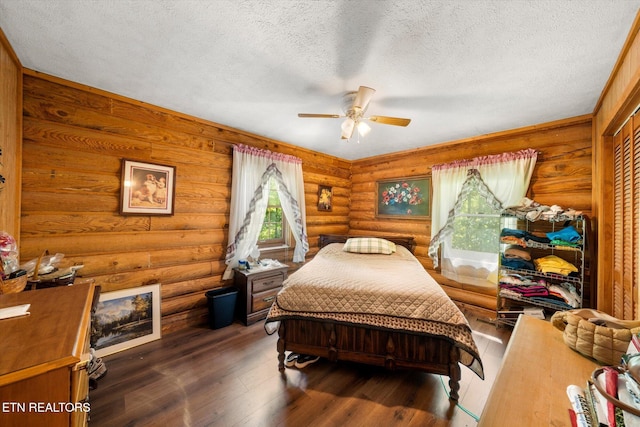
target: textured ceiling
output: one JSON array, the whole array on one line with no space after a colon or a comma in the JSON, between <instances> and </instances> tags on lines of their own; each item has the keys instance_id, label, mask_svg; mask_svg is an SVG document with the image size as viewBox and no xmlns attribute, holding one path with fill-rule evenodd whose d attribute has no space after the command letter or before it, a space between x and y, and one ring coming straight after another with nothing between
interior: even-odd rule
<instances>
[{"instance_id":1,"label":"textured ceiling","mask_svg":"<svg viewBox=\"0 0 640 427\"><path fill-rule=\"evenodd\" d=\"M616 61L640 5L640 0L423 1L413 0L363 1L249 0L0 0L0 26L25 67L243 130L346 159L357 159L591 113ZM376 89L368 114L412 118L407 128L371 123L372 132L360 142L340 140L340 119L298 119L297 112L341 114L341 94L356 89L362 84Z\"/></svg>"}]
</instances>

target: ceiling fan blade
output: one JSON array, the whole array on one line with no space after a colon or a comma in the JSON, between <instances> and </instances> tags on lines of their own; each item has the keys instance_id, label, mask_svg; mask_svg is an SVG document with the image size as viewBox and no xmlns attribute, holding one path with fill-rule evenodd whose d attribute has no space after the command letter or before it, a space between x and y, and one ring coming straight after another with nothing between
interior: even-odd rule
<instances>
[{"instance_id":1,"label":"ceiling fan blade","mask_svg":"<svg viewBox=\"0 0 640 427\"><path fill-rule=\"evenodd\" d=\"M372 97L376 90L369 87L364 86L360 86L356 95L353 102L353 108L360 108L364 112L367 108L370 101Z\"/></svg>"},{"instance_id":2,"label":"ceiling fan blade","mask_svg":"<svg viewBox=\"0 0 640 427\"><path fill-rule=\"evenodd\" d=\"M352 118L348 118L342 123L341 128L342 130L341 139L350 139L352 135L355 128L355 122Z\"/></svg>"},{"instance_id":3,"label":"ceiling fan blade","mask_svg":"<svg viewBox=\"0 0 640 427\"><path fill-rule=\"evenodd\" d=\"M300 113L299 112L298 117L305 118L337 118L344 117L336 114L320 114L304 113Z\"/></svg>"},{"instance_id":4,"label":"ceiling fan blade","mask_svg":"<svg viewBox=\"0 0 640 427\"><path fill-rule=\"evenodd\" d=\"M401 126L405 127L408 126L412 119L392 117L382 116L372 116L367 119L374 122L388 125Z\"/></svg>"}]
</instances>

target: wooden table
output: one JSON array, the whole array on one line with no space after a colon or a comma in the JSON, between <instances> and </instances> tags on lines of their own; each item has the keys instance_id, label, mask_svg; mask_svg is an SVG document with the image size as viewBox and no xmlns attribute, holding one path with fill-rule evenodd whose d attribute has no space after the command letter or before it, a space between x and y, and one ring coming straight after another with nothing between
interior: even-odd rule
<instances>
[{"instance_id":1,"label":"wooden table","mask_svg":"<svg viewBox=\"0 0 640 427\"><path fill-rule=\"evenodd\" d=\"M571 426L568 410L571 406L566 392L567 386L573 384L584 387L592 372L599 365L569 348L563 341L563 333L547 322L530 316L520 316L517 322L506 350L501 368L492 387L478 425L480 427L515 426Z\"/></svg>"}]
</instances>

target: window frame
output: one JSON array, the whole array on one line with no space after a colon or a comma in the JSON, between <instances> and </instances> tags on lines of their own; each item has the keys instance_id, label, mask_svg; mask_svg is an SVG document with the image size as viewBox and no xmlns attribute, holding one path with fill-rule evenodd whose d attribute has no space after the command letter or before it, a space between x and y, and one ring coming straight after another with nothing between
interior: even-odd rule
<instances>
[{"instance_id":1,"label":"window frame","mask_svg":"<svg viewBox=\"0 0 640 427\"><path fill-rule=\"evenodd\" d=\"M283 210L277 190L277 181L272 177L268 180L269 190L268 201L262 227L259 236L263 233L265 226L272 223L277 224L277 222L267 221L267 216L270 208L280 209L281 219L280 225L282 237L271 239L260 240L260 236L258 239L257 244L261 250L266 250L274 248L289 247L289 239L290 229ZM276 194L277 204L271 202L272 200L272 193Z\"/></svg>"}]
</instances>

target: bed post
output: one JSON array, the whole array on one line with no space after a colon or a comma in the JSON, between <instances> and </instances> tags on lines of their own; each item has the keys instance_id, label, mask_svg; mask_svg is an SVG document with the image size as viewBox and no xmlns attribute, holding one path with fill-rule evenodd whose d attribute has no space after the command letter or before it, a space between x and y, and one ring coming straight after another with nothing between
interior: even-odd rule
<instances>
[{"instance_id":1,"label":"bed post","mask_svg":"<svg viewBox=\"0 0 640 427\"><path fill-rule=\"evenodd\" d=\"M337 340L335 328L335 323L326 323L325 328L327 331L329 336L328 342L329 346L328 351L328 359L333 362L336 362L338 359L338 352L336 347L335 347Z\"/></svg>"},{"instance_id":2,"label":"bed post","mask_svg":"<svg viewBox=\"0 0 640 427\"><path fill-rule=\"evenodd\" d=\"M385 368L392 371L395 370L396 366L394 352L395 354L395 345L393 341L391 333L389 333L387 341L385 351L386 349L385 362Z\"/></svg>"},{"instance_id":3,"label":"bed post","mask_svg":"<svg viewBox=\"0 0 640 427\"><path fill-rule=\"evenodd\" d=\"M281 373L284 373L285 367L284 363L285 357L285 336L286 334L285 321L281 321L278 330L277 350L278 352L278 368Z\"/></svg>"},{"instance_id":4,"label":"bed post","mask_svg":"<svg viewBox=\"0 0 640 427\"><path fill-rule=\"evenodd\" d=\"M458 401L459 397L459 393L460 386L459 382L461 378L461 369L459 365L460 355L459 349L452 345L450 351L449 377L450 395L450 400Z\"/></svg>"}]
</instances>

